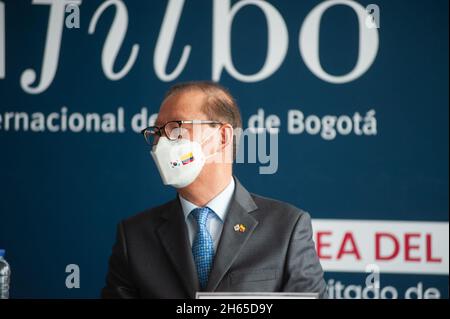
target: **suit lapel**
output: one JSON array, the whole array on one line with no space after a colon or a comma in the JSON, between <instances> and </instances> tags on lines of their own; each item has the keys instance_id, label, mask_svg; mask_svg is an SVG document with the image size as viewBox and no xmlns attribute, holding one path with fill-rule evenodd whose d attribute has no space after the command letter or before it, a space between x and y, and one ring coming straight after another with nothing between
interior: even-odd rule
<instances>
[{"instance_id":1,"label":"suit lapel","mask_svg":"<svg viewBox=\"0 0 450 319\"><path fill-rule=\"evenodd\" d=\"M193 258L184 217L180 203L178 197L169 209L163 214L164 220L157 231L161 241L183 284L190 298L195 298L196 291L199 291L199 286L197 274Z\"/></svg>"},{"instance_id":2,"label":"suit lapel","mask_svg":"<svg viewBox=\"0 0 450 319\"><path fill-rule=\"evenodd\" d=\"M235 177L236 186L229 211L224 223L221 236L207 286L205 291L215 291L220 282L233 263L240 251L252 234L258 223L252 216L247 213L258 209L249 193L245 189ZM245 231L235 231L234 226L241 224L245 225Z\"/></svg>"}]
</instances>

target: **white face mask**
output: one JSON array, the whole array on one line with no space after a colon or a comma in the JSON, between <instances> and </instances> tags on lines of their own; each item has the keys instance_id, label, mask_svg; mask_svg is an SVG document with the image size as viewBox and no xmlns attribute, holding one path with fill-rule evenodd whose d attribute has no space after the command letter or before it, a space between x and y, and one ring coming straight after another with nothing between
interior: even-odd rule
<instances>
[{"instance_id":1,"label":"white face mask","mask_svg":"<svg viewBox=\"0 0 450 319\"><path fill-rule=\"evenodd\" d=\"M185 139L179 139L172 141L163 136L159 138L158 142L153 148L151 153L162 179L164 185L170 185L176 188L182 188L187 186L193 182L199 175L207 159L215 154L212 154L206 157L203 152L202 145L209 137L205 139L202 143Z\"/></svg>"}]
</instances>

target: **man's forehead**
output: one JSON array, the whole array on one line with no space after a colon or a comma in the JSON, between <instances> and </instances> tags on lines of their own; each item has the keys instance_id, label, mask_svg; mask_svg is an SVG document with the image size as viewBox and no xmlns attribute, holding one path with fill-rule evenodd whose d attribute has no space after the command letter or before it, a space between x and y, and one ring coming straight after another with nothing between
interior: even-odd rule
<instances>
[{"instance_id":1,"label":"man's forehead","mask_svg":"<svg viewBox=\"0 0 450 319\"><path fill-rule=\"evenodd\" d=\"M205 95L201 93L195 92L182 92L168 98L162 103L158 116L157 122L160 124L163 122L174 120L187 120L198 119L202 119L207 117L202 110L202 107L205 102Z\"/></svg>"}]
</instances>

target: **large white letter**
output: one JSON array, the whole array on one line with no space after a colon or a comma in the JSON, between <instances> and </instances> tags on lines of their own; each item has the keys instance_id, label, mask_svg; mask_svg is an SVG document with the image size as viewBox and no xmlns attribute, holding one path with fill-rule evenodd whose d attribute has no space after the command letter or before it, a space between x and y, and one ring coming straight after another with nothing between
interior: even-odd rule
<instances>
[{"instance_id":1,"label":"large white letter","mask_svg":"<svg viewBox=\"0 0 450 319\"><path fill-rule=\"evenodd\" d=\"M45 5L50 5L50 10L46 41L42 66L41 77L40 81L36 87L30 87L36 81L36 72L32 69L27 69L22 73L20 81L22 89L29 94L37 94L41 93L47 89L53 81L58 65L62 33L64 25L65 8L68 3L79 5L81 4L81 0L33 0L32 4Z\"/></svg>"},{"instance_id":2,"label":"large white letter","mask_svg":"<svg viewBox=\"0 0 450 319\"><path fill-rule=\"evenodd\" d=\"M153 62L155 71L159 79L166 82L174 80L179 76L185 67L191 51L191 46L187 45L185 46L180 60L177 66L171 74L167 74L166 69L178 25L184 4L184 0L170 0L168 4L156 46Z\"/></svg>"},{"instance_id":3,"label":"large white letter","mask_svg":"<svg viewBox=\"0 0 450 319\"><path fill-rule=\"evenodd\" d=\"M331 0L323 2L314 8L306 18L300 31L299 40L299 44L300 52L305 63L312 73L322 80L336 84L342 84L350 82L358 78L368 70L374 61L378 52L379 42L378 30L375 28L368 28L366 25L366 19L367 13L365 8L353 0ZM335 5L345 5L351 7L357 14L359 25L359 50L358 59L356 65L352 71L346 75L338 76L331 75L324 71L321 65L319 55L319 43L320 25L322 16L326 10Z\"/></svg>"},{"instance_id":4,"label":"large white letter","mask_svg":"<svg viewBox=\"0 0 450 319\"><path fill-rule=\"evenodd\" d=\"M5 77L5 50L6 52L5 43L5 7L3 2L0 2L0 79L6 78Z\"/></svg>"},{"instance_id":5,"label":"large white letter","mask_svg":"<svg viewBox=\"0 0 450 319\"><path fill-rule=\"evenodd\" d=\"M213 33L213 64L212 77L215 82L220 80L223 68L227 70L230 75L243 82L255 82L263 80L272 75L280 66L283 62L287 52L288 46L288 31L282 16L272 5L262 0L243 0L236 3L230 8L230 0L214 0ZM268 30L268 49L266 59L263 67L258 73L251 75L243 75L236 70L232 62L230 42L232 22L238 11L248 5L253 5L259 7L264 14L267 22Z\"/></svg>"},{"instance_id":6,"label":"large white letter","mask_svg":"<svg viewBox=\"0 0 450 319\"><path fill-rule=\"evenodd\" d=\"M95 30L98 19L109 6L114 5L116 8L116 13L111 27L104 44L102 52L102 68L107 78L111 80L118 80L124 77L129 72L136 60L139 50L139 45L135 44L133 45L129 59L123 68L117 73L113 71L114 64L124 39L128 26L128 15L127 8L121 0L110 0L105 2L98 8L93 17L89 26L88 33L93 34Z\"/></svg>"}]
</instances>

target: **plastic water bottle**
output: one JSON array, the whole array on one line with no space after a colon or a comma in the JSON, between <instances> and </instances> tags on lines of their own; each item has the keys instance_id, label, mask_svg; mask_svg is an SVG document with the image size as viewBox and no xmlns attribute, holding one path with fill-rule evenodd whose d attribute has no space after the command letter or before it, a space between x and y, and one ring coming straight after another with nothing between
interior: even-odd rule
<instances>
[{"instance_id":1,"label":"plastic water bottle","mask_svg":"<svg viewBox=\"0 0 450 319\"><path fill-rule=\"evenodd\" d=\"M0 299L8 299L9 297L9 292L10 274L11 274L9 265L5 259L4 257L5 255L5 250L1 249L0 250Z\"/></svg>"}]
</instances>

